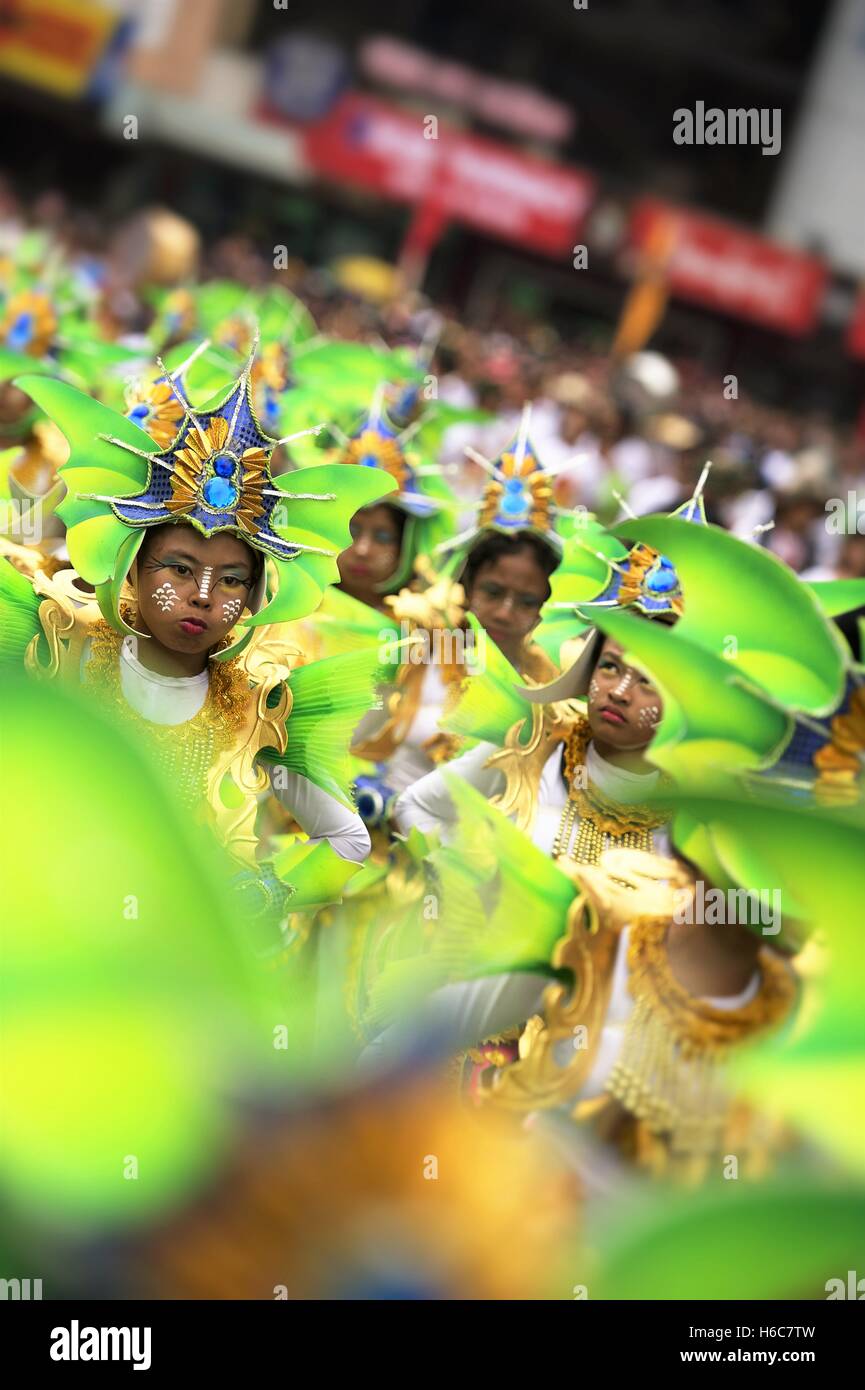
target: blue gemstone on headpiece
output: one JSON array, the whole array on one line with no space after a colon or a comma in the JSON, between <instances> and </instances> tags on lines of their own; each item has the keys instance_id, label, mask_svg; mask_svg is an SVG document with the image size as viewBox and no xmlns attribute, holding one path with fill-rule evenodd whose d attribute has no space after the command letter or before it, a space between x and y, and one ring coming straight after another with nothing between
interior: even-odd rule
<instances>
[{"instance_id":1,"label":"blue gemstone on headpiece","mask_svg":"<svg viewBox=\"0 0 865 1390\"><path fill-rule=\"evenodd\" d=\"M521 489L519 492L515 491L507 491L503 499L501 509L506 516L519 516L525 513L528 505L524 494Z\"/></svg>"},{"instance_id":2,"label":"blue gemstone on headpiece","mask_svg":"<svg viewBox=\"0 0 865 1390\"><path fill-rule=\"evenodd\" d=\"M277 397L270 387L266 387L264 393L262 414L265 423L269 428L277 425L279 418L279 402Z\"/></svg>"},{"instance_id":3,"label":"blue gemstone on headpiece","mask_svg":"<svg viewBox=\"0 0 865 1390\"><path fill-rule=\"evenodd\" d=\"M145 403L140 403L132 407L128 413L127 418L136 423L139 424L148 418L150 411L149 405Z\"/></svg>"},{"instance_id":4,"label":"blue gemstone on headpiece","mask_svg":"<svg viewBox=\"0 0 865 1390\"><path fill-rule=\"evenodd\" d=\"M363 455L360 461L363 466L370 467L378 467L378 458L372 453L367 454Z\"/></svg>"},{"instance_id":5,"label":"blue gemstone on headpiece","mask_svg":"<svg viewBox=\"0 0 865 1390\"><path fill-rule=\"evenodd\" d=\"M232 509L237 499L237 489L221 477L216 476L209 479L205 484L203 490L203 496L206 503L216 510L222 511Z\"/></svg>"},{"instance_id":6,"label":"blue gemstone on headpiece","mask_svg":"<svg viewBox=\"0 0 865 1390\"><path fill-rule=\"evenodd\" d=\"M217 454L213 460L213 468L218 477L225 479L233 476L236 464L234 459L230 456L225 454Z\"/></svg>"},{"instance_id":7,"label":"blue gemstone on headpiece","mask_svg":"<svg viewBox=\"0 0 865 1390\"><path fill-rule=\"evenodd\" d=\"M29 312L22 312L16 319L8 334L8 344L14 349L25 348L30 342L33 335L33 315Z\"/></svg>"},{"instance_id":8,"label":"blue gemstone on headpiece","mask_svg":"<svg viewBox=\"0 0 865 1390\"><path fill-rule=\"evenodd\" d=\"M678 588L678 579L668 560L664 566L663 559L661 567L649 574L646 579L646 587L650 592L661 593L668 593Z\"/></svg>"}]
</instances>

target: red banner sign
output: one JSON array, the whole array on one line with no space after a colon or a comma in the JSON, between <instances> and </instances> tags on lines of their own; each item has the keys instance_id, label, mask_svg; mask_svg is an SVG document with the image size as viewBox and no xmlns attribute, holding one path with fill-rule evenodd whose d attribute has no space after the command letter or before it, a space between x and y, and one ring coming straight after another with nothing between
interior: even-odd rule
<instances>
[{"instance_id":1,"label":"red banner sign","mask_svg":"<svg viewBox=\"0 0 865 1390\"><path fill-rule=\"evenodd\" d=\"M457 63L439 57L396 38L382 35L369 38L360 45L358 56L362 70L376 82L403 89L413 95L424 93L445 102L454 103L494 124L537 139L558 141L566 139L574 129L574 113L568 105L550 98L535 88L514 82L493 78Z\"/></svg>"},{"instance_id":2,"label":"red banner sign","mask_svg":"<svg viewBox=\"0 0 865 1390\"><path fill-rule=\"evenodd\" d=\"M859 359L865 359L865 287L859 293L854 306L853 312L847 328L846 337L846 346L849 353Z\"/></svg>"},{"instance_id":3,"label":"red banner sign","mask_svg":"<svg viewBox=\"0 0 865 1390\"><path fill-rule=\"evenodd\" d=\"M361 185L392 199L413 203L426 200L433 192L444 216L461 221L490 234L552 256L568 254L594 196L595 182L588 174L524 154L491 140L465 134L428 117L391 106L372 97L351 93L343 97L325 119L308 126L303 132L305 159L320 176Z\"/></svg>"},{"instance_id":4,"label":"red banner sign","mask_svg":"<svg viewBox=\"0 0 865 1390\"><path fill-rule=\"evenodd\" d=\"M638 202L632 212L630 234L631 244L640 251L667 242L665 273L672 294L791 335L804 335L816 325L828 270L821 261L714 218L647 199Z\"/></svg>"}]
</instances>

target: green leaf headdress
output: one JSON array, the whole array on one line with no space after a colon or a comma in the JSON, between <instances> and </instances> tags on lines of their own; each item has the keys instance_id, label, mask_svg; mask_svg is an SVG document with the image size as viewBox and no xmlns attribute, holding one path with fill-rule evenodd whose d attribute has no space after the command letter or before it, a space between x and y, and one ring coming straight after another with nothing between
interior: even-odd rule
<instances>
[{"instance_id":1,"label":"green leaf headdress","mask_svg":"<svg viewBox=\"0 0 865 1390\"><path fill-rule=\"evenodd\" d=\"M673 518L650 517L614 528L663 549L674 560L686 597L684 614L673 631L650 631L655 625L630 621L612 609L598 615L596 624L646 664L664 697L664 716L651 747L652 762L676 774L768 767L784 755L798 724L828 740L829 732L813 722L836 711L843 701L852 658L818 597L777 556L714 527L692 528Z\"/></svg>"},{"instance_id":2,"label":"green leaf headdress","mask_svg":"<svg viewBox=\"0 0 865 1390\"><path fill-rule=\"evenodd\" d=\"M492 532L512 536L526 533L533 534L549 546L560 559L564 541L558 529L559 517L566 515L554 504L552 480L557 473L579 461L578 455L559 464L553 469L545 466L530 439L531 407L530 402L524 406L520 424L514 439L494 460L490 460L471 447L466 447L466 454L489 474L480 500L474 526L438 547L439 554L450 559L453 572L458 576L474 546Z\"/></svg>"},{"instance_id":3,"label":"green leaf headdress","mask_svg":"<svg viewBox=\"0 0 865 1390\"><path fill-rule=\"evenodd\" d=\"M589 525L576 527L566 543L564 571L568 583L561 585L545 607L544 618L547 628L551 628L555 610L563 611L583 622L594 623L585 630L585 639L574 662L552 683L523 694L535 704L585 696L594 664L606 630L594 615L620 614L628 610L671 624L683 614L682 585L671 558L639 539L626 550L621 543L623 528L631 537L635 529L629 522L606 533L593 522ZM689 523L686 529L701 533L707 526L702 493L711 464L705 466L692 497L667 518ZM574 562L581 551L585 556L585 563ZM586 589L594 585L593 597ZM570 636L580 635L577 628Z\"/></svg>"},{"instance_id":4,"label":"green leaf headdress","mask_svg":"<svg viewBox=\"0 0 865 1390\"><path fill-rule=\"evenodd\" d=\"M768 767L784 753L798 719L811 728L810 720L834 711L843 697L849 656L816 594L773 554L709 525L692 500L670 517L631 518L612 529L615 537L636 542L623 562L606 557L612 575L605 590L595 600L579 602L575 611L594 620L595 632L565 675L542 691L524 692L528 700L548 700L584 695L602 634L610 636L647 667L664 697L664 716L652 742L651 760L679 779ZM680 617L674 629L635 620L634 615Z\"/></svg>"},{"instance_id":5,"label":"green leaf headdress","mask_svg":"<svg viewBox=\"0 0 865 1390\"><path fill-rule=\"evenodd\" d=\"M344 439L341 457L344 463L369 473L390 476L397 488L387 502L405 515L399 566L383 587L386 592L394 591L409 581L419 554L430 554L435 547L443 527L447 528L456 501L441 478L441 470L436 464L422 461L407 445L419 426L419 420L400 431L387 417L384 406L384 383L375 390L370 408L353 435Z\"/></svg>"},{"instance_id":6,"label":"green leaf headdress","mask_svg":"<svg viewBox=\"0 0 865 1390\"><path fill-rule=\"evenodd\" d=\"M222 396L194 410L172 374L164 373L183 404L183 418L173 443L162 448L133 422L61 381L25 375L16 381L53 419L69 440L70 458L61 470L69 492L59 511L67 526L70 559L83 578L94 585L105 618L119 631L129 631L118 609L119 593L148 527L169 522L190 524L203 536L232 533L271 561L279 583L267 607L258 612L263 595L253 602L247 626L294 620L314 611L326 586L338 579L337 555L350 544L349 521L354 512L393 490L394 482L381 473L331 465L306 470L274 479L270 466L271 455L280 442L262 432L252 407L250 391L251 355L238 380ZM224 660L236 647L218 654Z\"/></svg>"}]
</instances>

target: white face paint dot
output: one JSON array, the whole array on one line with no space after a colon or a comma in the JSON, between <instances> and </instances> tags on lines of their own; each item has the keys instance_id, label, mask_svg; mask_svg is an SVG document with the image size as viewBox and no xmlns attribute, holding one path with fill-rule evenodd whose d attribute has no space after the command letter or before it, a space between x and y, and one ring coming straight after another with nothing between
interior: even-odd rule
<instances>
[{"instance_id":1,"label":"white face paint dot","mask_svg":"<svg viewBox=\"0 0 865 1390\"><path fill-rule=\"evenodd\" d=\"M612 693L617 696L621 696L627 693L634 679L634 672L627 670L623 673L621 681Z\"/></svg>"},{"instance_id":2,"label":"white face paint dot","mask_svg":"<svg viewBox=\"0 0 865 1390\"><path fill-rule=\"evenodd\" d=\"M173 607L178 597L176 591L168 581L155 590L151 596L163 612L168 611Z\"/></svg>"},{"instance_id":3,"label":"white face paint dot","mask_svg":"<svg viewBox=\"0 0 865 1390\"><path fill-rule=\"evenodd\" d=\"M649 706L642 709L638 715L638 723L643 726L648 725L654 725L659 722L660 714L660 708L657 706Z\"/></svg>"}]
</instances>

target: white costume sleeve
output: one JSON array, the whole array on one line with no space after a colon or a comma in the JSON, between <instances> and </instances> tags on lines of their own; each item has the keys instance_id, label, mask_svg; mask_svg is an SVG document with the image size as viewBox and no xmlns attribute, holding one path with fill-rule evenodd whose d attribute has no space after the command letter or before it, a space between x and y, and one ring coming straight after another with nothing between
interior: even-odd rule
<instances>
[{"instance_id":1,"label":"white costume sleeve","mask_svg":"<svg viewBox=\"0 0 865 1390\"><path fill-rule=\"evenodd\" d=\"M406 833L414 826L425 832L452 824L456 819L456 812L443 776L444 772L461 777L488 798L504 790L505 776L497 769L486 768L485 763L497 749L493 743L481 743L476 748L423 777L399 797L393 811L393 819L401 832Z\"/></svg>"},{"instance_id":2,"label":"white costume sleeve","mask_svg":"<svg viewBox=\"0 0 865 1390\"><path fill-rule=\"evenodd\" d=\"M419 1033L428 1031L440 1036L446 1047L456 1052L479 1044L489 1037L524 1023L540 1010L545 987L554 982L550 977L533 973L513 972L468 982L461 982L445 986L434 993L410 1022L402 1021L386 1029L366 1047L361 1059L361 1067L373 1069L395 1059Z\"/></svg>"},{"instance_id":3,"label":"white costume sleeve","mask_svg":"<svg viewBox=\"0 0 865 1390\"><path fill-rule=\"evenodd\" d=\"M371 847L369 833L361 817L299 774L280 769L279 785L274 785L275 767L270 767L269 772L274 794L280 802L295 818L312 843L318 843L326 840L340 857L350 862L361 863L368 857Z\"/></svg>"}]
</instances>

